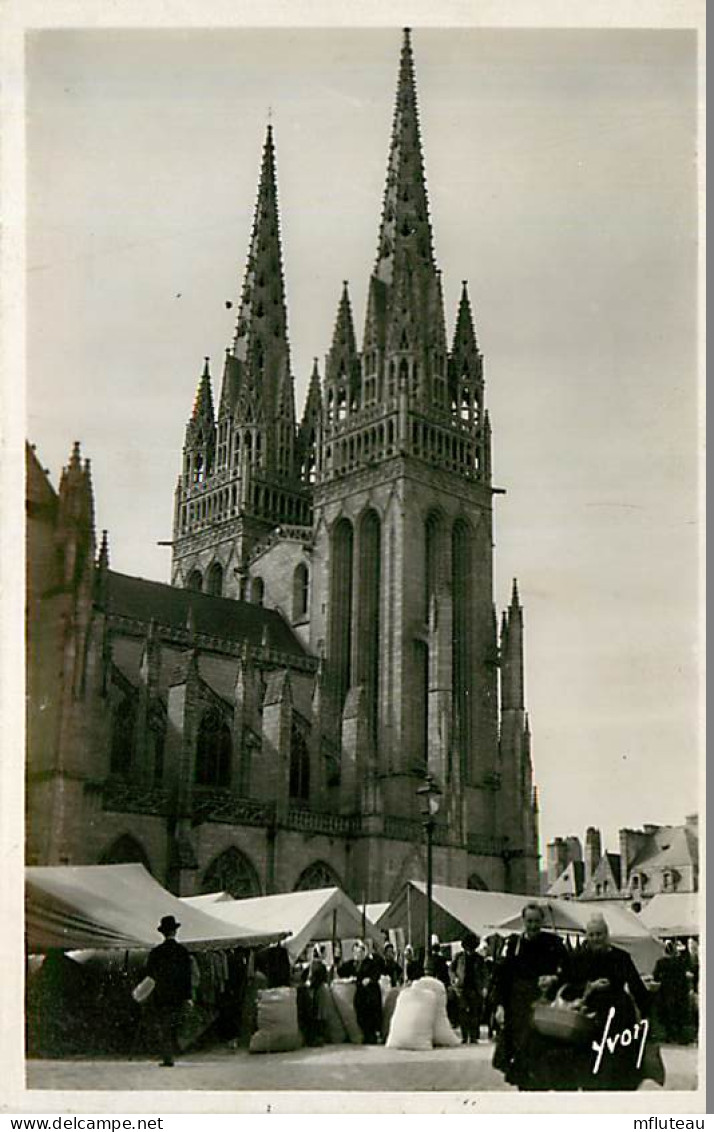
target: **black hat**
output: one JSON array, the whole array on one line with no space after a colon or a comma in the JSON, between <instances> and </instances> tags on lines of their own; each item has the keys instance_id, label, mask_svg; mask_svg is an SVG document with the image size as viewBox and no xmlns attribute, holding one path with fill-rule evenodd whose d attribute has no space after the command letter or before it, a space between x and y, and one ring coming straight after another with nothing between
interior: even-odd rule
<instances>
[{"instance_id":1,"label":"black hat","mask_svg":"<svg viewBox=\"0 0 714 1132\"><path fill-rule=\"evenodd\" d=\"M181 926L179 922L175 919L173 915L168 915L162 917L157 929L161 934L168 934L176 931Z\"/></svg>"}]
</instances>

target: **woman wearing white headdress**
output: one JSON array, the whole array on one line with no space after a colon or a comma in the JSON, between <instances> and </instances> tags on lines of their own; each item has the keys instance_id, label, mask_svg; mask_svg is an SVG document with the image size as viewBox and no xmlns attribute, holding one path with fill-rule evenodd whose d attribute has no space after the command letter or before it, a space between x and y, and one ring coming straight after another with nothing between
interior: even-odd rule
<instances>
[{"instance_id":1,"label":"woman wearing white headdress","mask_svg":"<svg viewBox=\"0 0 714 1132\"><path fill-rule=\"evenodd\" d=\"M643 983L631 957L626 951L611 944L607 922L602 914L596 913L587 922L585 944L571 957L568 979L567 996L582 999L587 1012L593 1019L597 1048L588 1048L578 1074L578 1086L584 1089L629 1090L636 1089L643 1078L641 1048L648 1032L644 1027L634 1030L638 1021L637 1009L643 1020L650 1012L651 996ZM610 1040L603 1043L604 1034Z\"/></svg>"}]
</instances>

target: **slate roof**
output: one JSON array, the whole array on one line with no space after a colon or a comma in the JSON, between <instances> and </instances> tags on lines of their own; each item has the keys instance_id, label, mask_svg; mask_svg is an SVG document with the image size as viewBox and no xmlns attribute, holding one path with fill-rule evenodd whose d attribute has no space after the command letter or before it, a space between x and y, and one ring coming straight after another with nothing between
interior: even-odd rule
<instances>
[{"instance_id":1,"label":"slate roof","mask_svg":"<svg viewBox=\"0 0 714 1132\"><path fill-rule=\"evenodd\" d=\"M585 867L583 861L571 861L548 889L548 894L555 895L570 895L575 897L580 896L584 888L585 874Z\"/></svg>"},{"instance_id":2,"label":"slate roof","mask_svg":"<svg viewBox=\"0 0 714 1132\"><path fill-rule=\"evenodd\" d=\"M621 855L607 851L603 856L608 860L611 872L619 888L621 884Z\"/></svg>"},{"instance_id":3,"label":"slate roof","mask_svg":"<svg viewBox=\"0 0 714 1132\"><path fill-rule=\"evenodd\" d=\"M663 826L653 832L648 843L637 855L631 865L631 871L647 866L657 868L676 867L695 863L697 858L697 839L682 826Z\"/></svg>"},{"instance_id":4,"label":"slate roof","mask_svg":"<svg viewBox=\"0 0 714 1132\"><path fill-rule=\"evenodd\" d=\"M255 604L228 598L222 598L153 581L108 571L107 606L110 614L149 624L153 618L158 625L176 629L186 628L189 607L192 613L195 632L233 642L246 642L253 646L260 646L266 633L268 646L281 652L302 657L310 655L280 613Z\"/></svg>"}]
</instances>

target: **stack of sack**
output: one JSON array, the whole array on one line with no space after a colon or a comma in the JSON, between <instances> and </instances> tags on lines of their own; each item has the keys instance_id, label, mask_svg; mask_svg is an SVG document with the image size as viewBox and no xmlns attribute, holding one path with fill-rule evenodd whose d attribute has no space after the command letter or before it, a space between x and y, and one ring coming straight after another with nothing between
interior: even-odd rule
<instances>
[{"instance_id":1,"label":"stack of sack","mask_svg":"<svg viewBox=\"0 0 714 1132\"><path fill-rule=\"evenodd\" d=\"M396 1000L386 1043L387 1048L423 1051L438 1047L454 1047L461 1044L460 1039L449 1023L446 1008L447 998L445 986L441 981L430 976L424 976L401 990Z\"/></svg>"},{"instance_id":2,"label":"stack of sack","mask_svg":"<svg viewBox=\"0 0 714 1132\"><path fill-rule=\"evenodd\" d=\"M297 1049L303 1046L303 1039L298 1026L297 997L295 988L289 986L258 990L257 1007L257 1031L251 1036L249 1049L251 1053L274 1052L283 1052Z\"/></svg>"},{"instance_id":3,"label":"stack of sack","mask_svg":"<svg viewBox=\"0 0 714 1132\"><path fill-rule=\"evenodd\" d=\"M321 1024L325 1041L329 1044L338 1044L348 1042L348 1038L345 1026L332 993L332 989L327 985L321 985L317 993L318 1018Z\"/></svg>"},{"instance_id":4,"label":"stack of sack","mask_svg":"<svg viewBox=\"0 0 714 1132\"><path fill-rule=\"evenodd\" d=\"M330 988L332 999L346 1036L340 1040L355 1044L362 1044L362 1032L357 1020L354 1005L356 989L356 983L352 980L343 980L338 978L333 980Z\"/></svg>"}]
</instances>

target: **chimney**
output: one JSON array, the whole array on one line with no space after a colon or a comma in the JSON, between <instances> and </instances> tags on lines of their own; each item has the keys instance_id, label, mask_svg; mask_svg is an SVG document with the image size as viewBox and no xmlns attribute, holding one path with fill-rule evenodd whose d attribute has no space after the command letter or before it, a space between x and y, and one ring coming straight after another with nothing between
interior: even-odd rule
<instances>
[{"instance_id":1,"label":"chimney","mask_svg":"<svg viewBox=\"0 0 714 1132\"><path fill-rule=\"evenodd\" d=\"M553 841L547 844L546 849L546 873L548 885L552 884L562 873L566 867L568 862L567 855L567 842L561 837L556 837Z\"/></svg>"},{"instance_id":2,"label":"chimney","mask_svg":"<svg viewBox=\"0 0 714 1132\"><path fill-rule=\"evenodd\" d=\"M582 847L579 838L573 835L566 837L566 851L567 863L576 862L581 862L583 858L582 851Z\"/></svg>"},{"instance_id":3,"label":"chimney","mask_svg":"<svg viewBox=\"0 0 714 1132\"><path fill-rule=\"evenodd\" d=\"M589 883L595 872L602 856L602 848L601 835L599 829L592 827L587 828L585 840L585 885Z\"/></svg>"}]
</instances>

